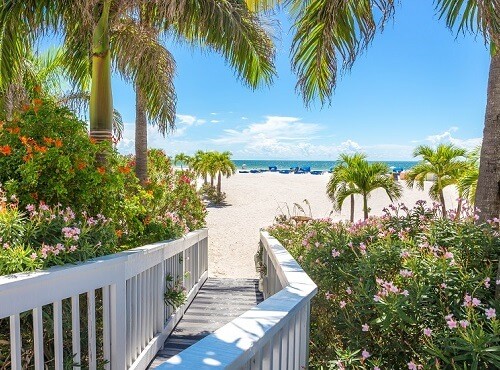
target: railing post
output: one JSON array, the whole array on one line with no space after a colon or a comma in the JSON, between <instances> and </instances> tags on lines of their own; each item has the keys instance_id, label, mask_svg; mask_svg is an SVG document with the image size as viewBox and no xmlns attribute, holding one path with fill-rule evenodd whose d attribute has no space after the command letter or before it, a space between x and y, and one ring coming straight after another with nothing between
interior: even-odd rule
<instances>
[{"instance_id":1,"label":"railing post","mask_svg":"<svg viewBox=\"0 0 500 370\"><path fill-rule=\"evenodd\" d=\"M118 279L116 283L110 286L111 320L111 370L126 370L126 303L126 282L123 274L120 279Z\"/></svg>"}]
</instances>

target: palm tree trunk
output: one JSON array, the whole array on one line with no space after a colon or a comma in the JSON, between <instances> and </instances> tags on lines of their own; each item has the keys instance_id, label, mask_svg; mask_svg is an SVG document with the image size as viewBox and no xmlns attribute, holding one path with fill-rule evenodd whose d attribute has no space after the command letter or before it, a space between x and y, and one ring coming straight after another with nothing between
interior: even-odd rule
<instances>
[{"instance_id":1,"label":"palm tree trunk","mask_svg":"<svg viewBox=\"0 0 500 370\"><path fill-rule=\"evenodd\" d=\"M217 190L217 192L220 196L221 192L221 172L219 172L218 175Z\"/></svg>"},{"instance_id":2,"label":"palm tree trunk","mask_svg":"<svg viewBox=\"0 0 500 370\"><path fill-rule=\"evenodd\" d=\"M352 193L350 196L350 221L351 223L354 222L354 196Z\"/></svg>"},{"instance_id":3,"label":"palm tree trunk","mask_svg":"<svg viewBox=\"0 0 500 370\"><path fill-rule=\"evenodd\" d=\"M367 198L367 194L363 194L363 204L364 218L365 220L369 217L368 212Z\"/></svg>"},{"instance_id":4,"label":"palm tree trunk","mask_svg":"<svg viewBox=\"0 0 500 370\"><path fill-rule=\"evenodd\" d=\"M211 187L214 187L214 175L211 175L211 182L210 180L211 184Z\"/></svg>"},{"instance_id":5,"label":"palm tree trunk","mask_svg":"<svg viewBox=\"0 0 500 370\"><path fill-rule=\"evenodd\" d=\"M463 194L460 194L458 199L457 210L457 211L455 219L458 220L460 219L461 210L462 206L462 200L463 202L462 195Z\"/></svg>"},{"instance_id":6,"label":"palm tree trunk","mask_svg":"<svg viewBox=\"0 0 500 370\"><path fill-rule=\"evenodd\" d=\"M135 88L136 94L136 116L135 139L135 150L136 160L135 173L141 184L144 185L147 180L148 175L147 174L147 119L144 107L144 101L142 92L137 84Z\"/></svg>"},{"instance_id":7,"label":"palm tree trunk","mask_svg":"<svg viewBox=\"0 0 500 370\"><path fill-rule=\"evenodd\" d=\"M101 16L93 32L92 51L92 78L90 102L90 136L97 141L111 141L112 137L113 109L111 86L111 61L109 31L109 21L110 0L105 0Z\"/></svg>"},{"instance_id":8,"label":"palm tree trunk","mask_svg":"<svg viewBox=\"0 0 500 370\"><path fill-rule=\"evenodd\" d=\"M442 208L443 217L446 217L446 213L447 213L445 204L445 200L443 190L444 189L440 189L439 192L440 200Z\"/></svg>"},{"instance_id":9,"label":"palm tree trunk","mask_svg":"<svg viewBox=\"0 0 500 370\"><path fill-rule=\"evenodd\" d=\"M487 99L483 137L480 159L479 175L476 194L476 207L480 209L479 218L480 222L500 216L500 154L499 150L500 146L500 53L498 52L491 58L487 94Z\"/></svg>"}]
</instances>

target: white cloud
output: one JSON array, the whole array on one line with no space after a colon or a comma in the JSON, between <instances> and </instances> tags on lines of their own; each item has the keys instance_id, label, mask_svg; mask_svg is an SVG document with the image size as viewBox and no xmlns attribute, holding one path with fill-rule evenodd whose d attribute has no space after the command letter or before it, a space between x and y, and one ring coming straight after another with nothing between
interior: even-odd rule
<instances>
[{"instance_id":1,"label":"white cloud","mask_svg":"<svg viewBox=\"0 0 500 370\"><path fill-rule=\"evenodd\" d=\"M211 123L218 123L222 121L219 120L210 120Z\"/></svg>"},{"instance_id":2,"label":"white cloud","mask_svg":"<svg viewBox=\"0 0 500 370\"><path fill-rule=\"evenodd\" d=\"M244 116L243 117L242 115L241 120L248 120L248 118Z\"/></svg>"},{"instance_id":3,"label":"white cloud","mask_svg":"<svg viewBox=\"0 0 500 370\"><path fill-rule=\"evenodd\" d=\"M439 134L431 135L427 136L425 140L429 142L433 145L437 145L443 143L449 143L462 148L469 150L474 148L481 144L483 138L477 138L461 139L454 137L452 133L458 131L458 127L452 127L444 132Z\"/></svg>"},{"instance_id":4,"label":"white cloud","mask_svg":"<svg viewBox=\"0 0 500 370\"><path fill-rule=\"evenodd\" d=\"M194 126L198 126L202 125L208 121L204 119L200 119L195 116L191 115L180 114L176 114L177 121L176 124L176 128L172 136L177 137L183 136L186 132L188 128L189 127Z\"/></svg>"},{"instance_id":5,"label":"white cloud","mask_svg":"<svg viewBox=\"0 0 500 370\"><path fill-rule=\"evenodd\" d=\"M213 115L217 115L219 113L215 112L212 112L209 114Z\"/></svg>"}]
</instances>

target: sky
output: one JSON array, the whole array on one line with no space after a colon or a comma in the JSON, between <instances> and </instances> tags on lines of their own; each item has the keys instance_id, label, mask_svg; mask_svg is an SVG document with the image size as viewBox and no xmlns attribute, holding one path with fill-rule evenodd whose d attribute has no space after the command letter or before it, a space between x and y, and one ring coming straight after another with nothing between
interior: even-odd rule
<instances>
[{"instance_id":1,"label":"sky","mask_svg":"<svg viewBox=\"0 0 500 370\"><path fill-rule=\"evenodd\" d=\"M330 106L321 107L318 102L307 109L295 89L296 77L291 71L289 50L293 33L286 15L277 14L281 29L274 32L277 39L276 64L278 75L272 86L253 91L244 85L219 55L182 44L170 44L166 45L175 57L177 65L175 84L178 99L177 108L176 131L165 137L161 136L153 126L148 127L148 147L164 149L169 156L182 152L191 154L198 150L230 150L234 159L268 159L335 160L340 153L365 152L370 160L413 160L412 152L417 145L427 144L450 143L470 149L480 144L483 130L489 60L489 52L481 36L456 34L445 27L444 20L439 20L431 0L404 1L397 6L395 16L369 47L356 61L352 69L340 77ZM119 152L133 154L134 146L135 97L132 87L115 76L113 80L114 105L123 116L125 124L124 138L118 145Z\"/></svg>"}]
</instances>

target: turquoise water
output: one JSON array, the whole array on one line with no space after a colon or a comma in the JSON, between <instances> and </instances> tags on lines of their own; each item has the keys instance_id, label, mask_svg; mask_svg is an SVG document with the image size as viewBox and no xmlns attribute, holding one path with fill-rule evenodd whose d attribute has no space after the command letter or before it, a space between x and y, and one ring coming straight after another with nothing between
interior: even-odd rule
<instances>
[{"instance_id":1,"label":"turquoise water","mask_svg":"<svg viewBox=\"0 0 500 370\"><path fill-rule=\"evenodd\" d=\"M277 166L278 170L283 169L288 169L298 167L303 167L307 166L311 167L311 170L328 170L335 166L336 161L319 161L297 160L233 160L238 169L242 169L242 167L245 163L247 169L267 169L271 166ZM402 168L406 170L414 166L418 162L414 161L380 161L386 163L390 167Z\"/></svg>"}]
</instances>

